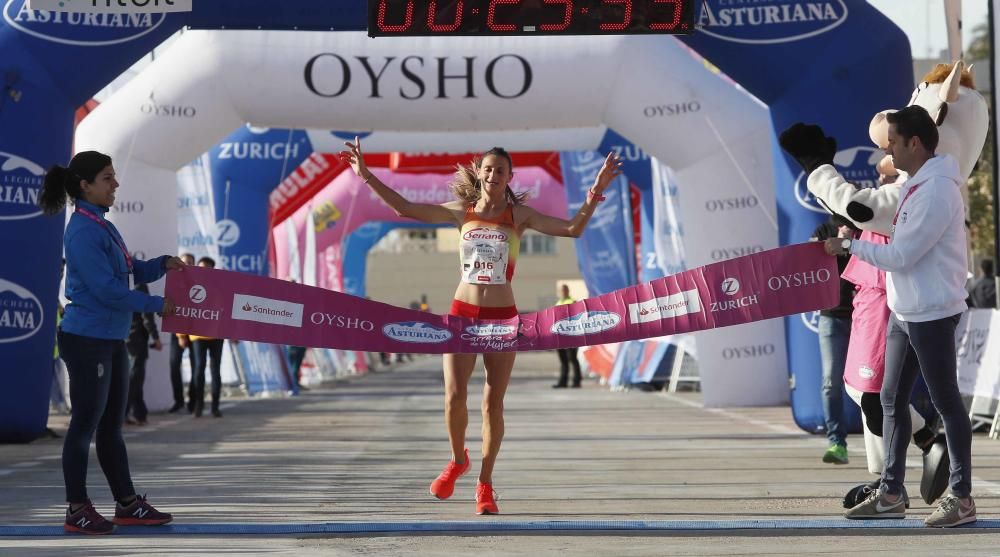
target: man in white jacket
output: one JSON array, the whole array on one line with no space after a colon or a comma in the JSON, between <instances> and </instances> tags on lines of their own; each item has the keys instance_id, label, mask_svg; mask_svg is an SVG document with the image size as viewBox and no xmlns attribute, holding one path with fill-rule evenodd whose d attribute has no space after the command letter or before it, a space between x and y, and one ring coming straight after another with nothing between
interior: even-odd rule
<instances>
[{"instance_id":1,"label":"man in white jacket","mask_svg":"<svg viewBox=\"0 0 1000 557\"><path fill-rule=\"evenodd\" d=\"M932 401L943 418L951 464L950 494L941 500L939 507L924 522L929 527L951 527L976 521L976 509L971 494L971 426L957 384L955 330L965 308L967 259L963 201L959 189L961 177L957 161L949 155L933 155L938 143L937 127L927 112L921 106L910 106L888 115L889 129L888 152L896 168L912 176L902 185L890 243L883 245L863 241L832 238L826 241L826 251L832 255L849 253L887 272L886 283L888 306L892 312L888 326L884 378L881 395L884 412L883 436L887 459L880 488L866 500L845 513L847 518L902 518L905 514L902 491L905 469L905 453L912 432L908 404L917 373L922 372ZM821 165L815 172L836 171Z\"/></svg>"}]
</instances>

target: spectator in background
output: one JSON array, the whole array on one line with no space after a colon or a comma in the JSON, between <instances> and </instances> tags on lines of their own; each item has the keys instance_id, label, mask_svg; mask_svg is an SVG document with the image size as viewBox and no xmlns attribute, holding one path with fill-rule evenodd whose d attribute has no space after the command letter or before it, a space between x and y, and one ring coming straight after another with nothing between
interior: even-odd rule
<instances>
[{"instance_id":1,"label":"spectator in background","mask_svg":"<svg viewBox=\"0 0 1000 557\"><path fill-rule=\"evenodd\" d=\"M183 354L186 349L190 348L190 338L184 334L172 334L171 338L170 355L170 376L174 400L174 404L167 412L174 413L185 407L184 389L181 370ZM193 348L188 353L190 368L192 372L188 387L188 399L187 408L188 412L193 412L194 406L194 375L195 365ZM191 253L185 253L180 256L185 265L195 265L195 259Z\"/></svg>"},{"instance_id":2,"label":"spectator in background","mask_svg":"<svg viewBox=\"0 0 1000 557\"><path fill-rule=\"evenodd\" d=\"M980 268L982 275L973 285L970 292L973 307L980 308L997 308L996 290L994 270L994 262L990 259L985 259L980 262Z\"/></svg>"},{"instance_id":3,"label":"spectator in background","mask_svg":"<svg viewBox=\"0 0 1000 557\"><path fill-rule=\"evenodd\" d=\"M300 390L310 390L302 384L301 377L301 366L305 356L307 349L306 347L289 345L287 348L287 356L289 364L289 368L290 376Z\"/></svg>"},{"instance_id":4,"label":"spectator in background","mask_svg":"<svg viewBox=\"0 0 1000 557\"><path fill-rule=\"evenodd\" d=\"M150 347L158 351L162 349L154 314L150 312L134 312L126 344L127 349L132 360L126 416L126 423L133 425L147 425L148 410L144 400L143 388ZM149 289L146 284L141 283L136 286L137 291L149 294Z\"/></svg>"},{"instance_id":5,"label":"spectator in background","mask_svg":"<svg viewBox=\"0 0 1000 557\"><path fill-rule=\"evenodd\" d=\"M837 306L820 311L818 334L822 366L822 400L827 438L830 445L822 457L823 463L848 464L849 460L846 443L847 434L844 413L844 372L851 330L853 303L855 285L841 277L840 282L840 298ZM819 225L809 240L814 241L824 241L830 238L851 238L855 235L852 226L847 221L838 215L832 215L828 221ZM839 274L842 274L850 258L850 255L839 255L837 259Z\"/></svg>"},{"instance_id":6,"label":"spectator in background","mask_svg":"<svg viewBox=\"0 0 1000 557\"><path fill-rule=\"evenodd\" d=\"M212 389L211 412L214 417L221 418L222 414L219 407L221 395L221 360L224 340L190 335L194 353L195 367L193 372L194 392L193 414L198 419L203 413L205 390L205 375L206 367L210 368L212 379ZM215 260L207 256L201 258L198 262L198 267L215 268ZM210 367L208 363L209 357L211 361Z\"/></svg>"},{"instance_id":7,"label":"spectator in background","mask_svg":"<svg viewBox=\"0 0 1000 557\"><path fill-rule=\"evenodd\" d=\"M557 349L560 365L560 374L557 383L552 386L554 388L564 388L568 387L569 369L571 366L573 370L573 377L572 388L580 388L582 380L580 366L577 355L579 349L574 347L568 348ZM567 305L577 301L571 297L568 285L562 284L560 291L560 298L555 305Z\"/></svg>"}]
</instances>

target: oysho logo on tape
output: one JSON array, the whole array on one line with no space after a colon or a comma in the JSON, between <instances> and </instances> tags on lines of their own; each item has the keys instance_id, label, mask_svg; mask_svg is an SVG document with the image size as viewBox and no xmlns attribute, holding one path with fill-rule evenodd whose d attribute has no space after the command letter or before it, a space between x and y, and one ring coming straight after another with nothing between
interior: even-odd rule
<instances>
[{"instance_id":1,"label":"oysho logo on tape","mask_svg":"<svg viewBox=\"0 0 1000 557\"><path fill-rule=\"evenodd\" d=\"M844 0L709 0L702 3L702 9L697 26L697 31L722 40L748 44L769 44L790 42L806 39L830 31L846 21L849 12Z\"/></svg>"},{"instance_id":2,"label":"oysho logo on tape","mask_svg":"<svg viewBox=\"0 0 1000 557\"><path fill-rule=\"evenodd\" d=\"M322 312L313 312L310 317L310 321L316 325L325 325L339 328L350 329L360 329L369 332L374 331L375 325L372 321L360 319L360 318Z\"/></svg>"},{"instance_id":3,"label":"oysho logo on tape","mask_svg":"<svg viewBox=\"0 0 1000 557\"><path fill-rule=\"evenodd\" d=\"M828 282L832 276L831 272L825 268L816 270L804 271L783 275L772 276L768 278L767 285L771 291L777 291L790 288L798 288L811 285Z\"/></svg>"},{"instance_id":4,"label":"oysho logo on tape","mask_svg":"<svg viewBox=\"0 0 1000 557\"><path fill-rule=\"evenodd\" d=\"M54 11L31 8L27 0L7 0L3 13L4 20L12 27L24 33L46 41L77 46L105 46L129 42L150 33L162 24L166 16L162 13L111 13L109 9L98 13L85 13ZM91 2L76 0L80 5Z\"/></svg>"},{"instance_id":5,"label":"oysho logo on tape","mask_svg":"<svg viewBox=\"0 0 1000 557\"><path fill-rule=\"evenodd\" d=\"M243 294L234 294L232 310L232 319L251 321L269 324L290 326L298 328L302 327L303 313L303 304L282 300L278 300Z\"/></svg>"},{"instance_id":6,"label":"oysho logo on tape","mask_svg":"<svg viewBox=\"0 0 1000 557\"><path fill-rule=\"evenodd\" d=\"M647 301L629 304L629 314L630 322L634 324L643 323L668 319L701 311L700 300L697 289L692 289Z\"/></svg>"},{"instance_id":7,"label":"oysho logo on tape","mask_svg":"<svg viewBox=\"0 0 1000 557\"><path fill-rule=\"evenodd\" d=\"M7 220L17 220L35 217L42 214L38 202L38 197L44 178L45 171L42 166L26 158L10 153L0 151L0 221Z\"/></svg>"},{"instance_id":8,"label":"oysho logo on tape","mask_svg":"<svg viewBox=\"0 0 1000 557\"><path fill-rule=\"evenodd\" d=\"M860 188L869 188L878 187L878 174L874 166L884 157L884 152L873 147L857 146L838 151L834 156L833 165L846 180ZM828 213L808 189L807 177L804 172L799 172L794 185L794 190L797 202L803 207L811 211L827 215Z\"/></svg>"},{"instance_id":9,"label":"oysho logo on tape","mask_svg":"<svg viewBox=\"0 0 1000 557\"><path fill-rule=\"evenodd\" d=\"M594 311L587 311L557 321L551 326L550 331L555 334L569 336L581 336L587 334L593 334L605 331L615 327L621 322L621 316L614 312L599 310Z\"/></svg>"},{"instance_id":10,"label":"oysho logo on tape","mask_svg":"<svg viewBox=\"0 0 1000 557\"><path fill-rule=\"evenodd\" d=\"M0 343L16 342L29 338L39 331L44 320L43 309L39 300L32 292L17 284L0 278Z\"/></svg>"},{"instance_id":11,"label":"oysho logo on tape","mask_svg":"<svg viewBox=\"0 0 1000 557\"><path fill-rule=\"evenodd\" d=\"M492 324L483 324L467 326L464 330L470 335L483 337L490 336L507 336L515 333L517 329L515 325L496 324L490 323Z\"/></svg>"},{"instance_id":12,"label":"oysho logo on tape","mask_svg":"<svg viewBox=\"0 0 1000 557\"><path fill-rule=\"evenodd\" d=\"M452 338L452 334L448 329L441 328L422 322L399 322L386 324L382 329L384 336L393 340L411 343L424 343L435 344L445 342Z\"/></svg>"}]
</instances>

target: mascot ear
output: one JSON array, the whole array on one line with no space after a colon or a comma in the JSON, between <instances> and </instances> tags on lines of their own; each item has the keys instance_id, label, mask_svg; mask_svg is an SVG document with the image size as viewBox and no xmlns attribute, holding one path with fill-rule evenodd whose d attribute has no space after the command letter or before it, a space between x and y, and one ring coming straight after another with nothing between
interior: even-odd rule
<instances>
[{"instance_id":1,"label":"mascot ear","mask_svg":"<svg viewBox=\"0 0 1000 557\"><path fill-rule=\"evenodd\" d=\"M939 98L942 103L950 103L958 100L961 77L964 66L964 62L958 60L954 65L951 72L942 84L939 93Z\"/></svg>"},{"instance_id":2,"label":"mascot ear","mask_svg":"<svg viewBox=\"0 0 1000 557\"><path fill-rule=\"evenodd\" d=\"M872 141L875 145L881 149L886 149L888 146L888 129L889 127L886 115L897 111L893 110L886 110L876 114L871 121L869 127L869 134Z\"/></svg>"}]
</instances>

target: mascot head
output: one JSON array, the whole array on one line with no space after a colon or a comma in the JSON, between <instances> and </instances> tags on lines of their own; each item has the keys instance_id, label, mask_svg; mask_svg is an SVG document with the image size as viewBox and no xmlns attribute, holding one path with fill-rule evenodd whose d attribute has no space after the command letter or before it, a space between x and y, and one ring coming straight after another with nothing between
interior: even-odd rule
<instances>
[{"instance_id":1,"label":"mascot head","mask_svg":"<svg viewBox=\"0 0 1000 557\"><path fill-rule=\"evenodd\" d=\"M982 95L974 89L974 79L970 68L966 70L961 60L951 66L939 64L927 74L914 91L907 106L918 105L926 109L938 126L940 141L935 153L952 155L959 164L963 179L967 180L971 174L984 145L989 124L988 104ZM870 137L879 148L886 149L888 140L888 123L885 115L895 110L888 110L877 113L870 123ZM881 164L892 164L889 156Z\"/></svg>"}]
</instances>

